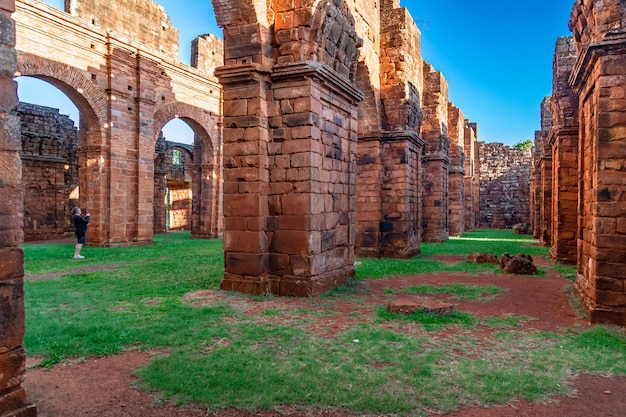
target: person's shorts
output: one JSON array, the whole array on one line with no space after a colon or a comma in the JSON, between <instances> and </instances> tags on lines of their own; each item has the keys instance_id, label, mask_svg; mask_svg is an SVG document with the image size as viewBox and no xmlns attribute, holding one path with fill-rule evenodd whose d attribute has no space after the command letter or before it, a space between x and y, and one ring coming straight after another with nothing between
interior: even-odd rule
<instances>
[{"instance_id":1,"label":"person's shorts","mask_svg":"<svg viewBox=\"0 0 626 417\"><path fill-rule=\"evenodd\" d=\"M84 234L78 234L76 235L77 239L77 243L84 244L86 243L86 235Z\"/></svg>"}]
</instances>

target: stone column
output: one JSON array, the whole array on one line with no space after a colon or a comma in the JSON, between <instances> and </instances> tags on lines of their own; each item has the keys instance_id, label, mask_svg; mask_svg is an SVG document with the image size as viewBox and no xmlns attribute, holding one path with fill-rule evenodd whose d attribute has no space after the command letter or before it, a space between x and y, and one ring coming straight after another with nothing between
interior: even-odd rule
<instances>
[{"instance_id":1,"label":"stone column","mask_svg":"<svg viewBox=\"0 0 626 417\"><path fill-rule=\"evenodd\" d=\"M465 231L474 231L476 223L475 203L478 198L477 191L473 185L474 181L478 177L477 172L478 172L474 155L475 149L478 145L477 132L478 128L476 123L471 123L466 119L464 134L465 171L464 184L464 227Z\"/></svg>"},{"instance_id":2,"label":"stone column","mask_svg":"<svg viewBox=\"0 0 626 417\"><path fill-rule=\"evenodd\" d=\"M408 131L404 134L392 133L384 134L381 155L382 169L381 188L381 205L382 215L380 223L380 256L398 258L409 258L419 253L419 245L420 239L418 217L421 205L420 192L422 168L421 164L422 150L424 143L415 133Z\"/></svg>"},{"instance_id":3,"label":"stone column","mask_svg":"<svg viewBox=\"0 0 626 417\"><path fill-rule=\"evenodd\" d=\"M552 216L552 154L549 142L550 131L552 127L552 119L550 111L550 106L551 98L547 97L542 101L541 108L541 128L535 144L537 148L537 188L540 202L538 220L537 224L540 242L544 246L551 246Z\"/></svg>"},{"instance_id":4,"label":"stone column","mask_svg":"<svg viewBox=\"0 0 626 417\"><path fill-rule=\"evenodd\" d=\"M355 276L354 249L356 233L356 180L357 104L363 95L354 86L324 65L308 62L276 66L272 75L272 90L275 103L270 124L273 139L270 145L269 231L271 260L270 292L278 295L315 296L344 283Z\"/></svg>"},{"instance_id":5,"label":"stone column","mask_svg":"<svg viewBox=\"0 0 626 417\"><path fill-rule=\"evenodd\" d=\"M221 286L225 290L259 294L272 293L276 289L270 287L269 280L270 268L270 241L269 232L275 226L269 222L269 210L268 195L270 178L268 149L270 137L268 122L268 100L270 83L269 72L257 64L239 64L219 68L215 71L223 87L224 127L223 131L224 223L224 233L225 271Z\"/></svg>"},{"instance_id":6,"label":"stone column","mask_svg":"<svg viewBox=\"0 0 626 417\"><path fill-rule=\"evenodd\" d=\"M610 322L622 326L626 325L626 186L626 168L624 154L626 147L626 96L625 92L626 66L626 4L621 0L587 0L574 3L570 24L579 56L569 81L579 97L579 198L577 276L575 287L591 322Z\"/></svg>"},{"instance_id":7,"label":"stone column","mask_svg":"<svg viewBox=\"0 0 626 417\"><path fill-rule=\"evenodd\" d=\"M578 96L572 90L569 84L569 78L577 58L573 38L560 37L557 41L553 67L553 90L551 103L552 127L550 138L550 144L552 148L552 191L552 247L550 253L551 257L556 261L569 264L575 264L577 255L577 239L578 177Z\"/></svg>"},{"instance_id":8,"label":"stone column","mask_svg":"<svg viewBox=\"0 0 626 417\"><path fill-rule=\"evenodd\" d=\"M15 27L11 15L15 10L14 0L0 0L0 167L0 222L3 226L0 231L0 416L23 417L37 416L36 407L28 403L24 389L21 385L25 374L25 354L22 344L25 327L23 279L24 275L24 261L23 252L19 245L23 240L23 213L22 172L19 152L21 148L20 121L18 117L11 115L11 111L17 104L17 87L12 78L17 68L15 46Z\"/></svg>"},{"instance_id":9,"label":"stone column","mask_svg":"<svg viewBox=\"0 0 626 417\"><path fill-rule=\"evenodd\" d=\"M448 136L448 86L446 80L440 72L435 72L430 64L424 63L424 117L422 123L422 137L425 143L425 154L423 160L423 218L422 223L423 231L422 240L428 242L442 242L448 239L449 235L448 210L449 203L448 186L448 180L450 161L449 156L450 140Z\"/></svg>"},{"instance_id":10,"label":"stone column","mask_svg":"<svg viewBox=\"0 0 626 417\"><path fill-rule=\"evenodd\" d=\"M463 114L459 108L449 102L448 109L449 127L448 134L450 138L450 166L448 183L449 203L449 232L451 236L461 236L464 232L464 228L465 224L464 219L465 212L464 208L465 202L465 186L464 182L465 172L465 157L464 152L465 130L465 120Z\"/></svg>"}]
</instances>

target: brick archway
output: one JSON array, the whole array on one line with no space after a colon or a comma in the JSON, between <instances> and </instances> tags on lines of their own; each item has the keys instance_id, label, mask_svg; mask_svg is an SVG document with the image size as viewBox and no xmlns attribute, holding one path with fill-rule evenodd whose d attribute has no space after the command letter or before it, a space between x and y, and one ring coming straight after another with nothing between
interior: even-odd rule
<instances>
[{"instance_id":1,"label":"brick archway","mask_svg":"<svg viewBox=\"0 0 626 417\"><path fill-rule=\"evenodd\" d=\"M110 146L106 132L108 124L107 117L108 105L106 92L97 86L80 71L73 67L53 60L23 52L17 52L18 75L36 78L48 82L63 92L74 104L80 113L78 161L79 167L79 182L80 196L79 205L86 207L92 214L93 219L88 230L88 241L93 244L102 245L107 241L109 205L107 188L108 180L108 172L107 163Z\"/></svg>"},{"instance_id":2,"label":"brick archway","mask_svg":"<svg viewBox=\"0 0 626 417\"><path fill-rule=\"evenodd\" d=\"M186 122L193 131L195 138L193 152L192 181L192 201L191 232L192 238L213 238L219 236L223 228L221 210L221 137L216 116L203 110L185 103L171 102L160 107L154 116L155 136L155 143L162 128L171 120L178 118ZM163 179L155 177L155 185ZM155 195L155 207L159 197Z\"/></svg>"}]
</instances>

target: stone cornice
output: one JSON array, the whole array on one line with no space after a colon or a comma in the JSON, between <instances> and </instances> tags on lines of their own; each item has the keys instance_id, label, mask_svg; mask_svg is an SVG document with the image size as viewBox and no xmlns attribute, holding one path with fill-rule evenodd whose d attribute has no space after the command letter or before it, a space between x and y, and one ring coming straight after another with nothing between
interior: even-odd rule
<instances>
[{"instance_id":1,"label":"stone cornice","mask_svg":"<svg viewBox=\"0 0 626 417\"><path fill-rule=\"evenodd\" d=\"M20 153L20 159L23 161L40 161L58 164L68 164L68 160L66 158L53 156L46 156L38 155L24 154Z\"/></svg>"},{"instance_id":2,"label":"stone cornice","mask_svg":"<svg viewBox=\"0 0 626 417\"><path fill-rule=\"evenodd\" d=\"M215 75L219 80L222 85L267 81L271 71L269 68L255 63L248 63L235 66L223 66L215 69Z\"/></svg>"},{"instance_id":3,"label":"stone cornice","mask_svg":"<svg viewBox=\"0 0 626 417\"><path fill-rule=\"evenodd\" d=\"M593 66L599 57L607 55L622 54L626 53L626 33L618 33L603 41L589 44L581 53L569 78L569 83L575 92L580 95L593 68Z\"/></svg>"},{"instance_id":4,"label":"stone cornice","mask_svg":"<svg viewBox=\"0 0 626 417\"><path fill-rule=\"evenodd\" d=\"M368 142L375 141L388 142L403 141L407 141L413 144L419 148L423 148L425 142L417 133L413 131L406 130L404 131L388 131L376 133L370 133L366 135L359 136L358 141Z\"/></svg>"},{"instance_id":5,"label":"stone cornice","mask_svg":"<svg viewBox=\"0 0 626 417\"><path fill-rule=\"evenodd\" d=\"M578 136L579 132L578 128L565 128L561 129L557 128L553 128L550 132L547 140L549 145L553 147L557 139L565 136Z\"/></svg>"},{"instance_id":6,"label":"stone cornice","mask_svg":"<svg viewBox=\"0 0 626 417\"><path fill-rule=\"evenodd\" d=\"M314 78L331 88L335 92L341 95L348 100L354 103L362 101L364 97L363 92L359 89L350 81L341 76L335 71L325 65L315 61L300 62L280 65L275 66L272 75L272 81L293 80L299 77L308 78Z\"/></svg>"}]
</instances>

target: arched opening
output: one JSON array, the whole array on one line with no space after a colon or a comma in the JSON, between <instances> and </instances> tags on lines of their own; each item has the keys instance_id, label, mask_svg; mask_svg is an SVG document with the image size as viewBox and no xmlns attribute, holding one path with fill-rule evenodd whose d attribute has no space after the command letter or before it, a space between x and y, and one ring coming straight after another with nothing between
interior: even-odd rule
<instances>
[{"instance_id":1,"label":"arched opening","mask_svg":"<svg viewBox=\"0 0 626 417\"><path fill-rule=\"evenodd\" d=\"M175 222L182 214L190 216L190 221L184 228L191 231L191 238L215 238L221 233L223 226L221 211L221 148L216 115L182 103L172 102L161 107L155 114L155 132L159 132L155 139L154 212L154 233L182 229ZM191 212L186 211L190 202Z\"/></svg>"},{"instance_id":2,"label":"arched opening","mask_svg":"<svg viewBox=\"0 0 626 417\"><path fill-rule=\"evenodd\" d=\"M32 241L64 238L72 235L73 230L70 211L72 207L80 205L79 168L78 152L80 112L72 101L59 89L52 84L36 78L20 76L16 78L20 103L12 112L20 118L22 148L20 152L24 194L24 241Z\"/></svg>"},{"instance_id":3,"label":"arched opening","mask_svg":"<svg viewBox=\"0 0 626 417\"><path fill-rule=\"evenodd\" d=\"M155 146L154 197L154 233L160 233L172 230L191 230L193 190L194 186L193 165L194 144L196 135L191 127L181 119L175 118L168 122L161 131Z\"/></svg>"}]
</instances>

